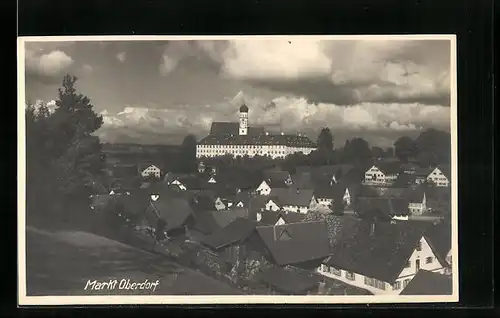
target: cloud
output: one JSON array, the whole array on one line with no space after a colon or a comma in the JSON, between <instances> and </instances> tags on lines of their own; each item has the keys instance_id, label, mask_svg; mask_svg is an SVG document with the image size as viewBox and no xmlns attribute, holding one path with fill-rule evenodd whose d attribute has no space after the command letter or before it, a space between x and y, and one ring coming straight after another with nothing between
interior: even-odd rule
<instances>
[{"instance_id":1,"label":"cloud","mask_svg":"<svg viewBox=\"0 0 500 318\"><path fill-rule=\"evenodd\" d=\"M92 66L88 64L84 64L82 67L83 72L86 74L88 74L92 72L93 70Z\"/></svg>"},{"instance_id":2,"label":"cloud","mask_svg":"<svg viewBox=\"0 0 500 318\"><path fill-rule=\"evenodd\" d=\"M64 52L60 50L54 50L49 52L45 52L42 50L27 50L25 52L25 67L27 74L47 78L51 78L60 77L68 68L74 64L74 60Z\"/></svg>"},{"instance_id":3,"label":"cloud","mask_svg":"<svg viewBox=\"0 0 500 318\"><path fill-rule=\"evenodd\" d=\"M151 134L159 142L171 141L179 143L185 135L192 133L201 138L207 134L213 121L237 121L239 101L243 98L250 109L249 118L250 125L264 125L268 131L292 133L301 132L309 134L311 138L315 139L319 130L326 126L330 127L335 135L351 138L356 135L366 138L369 142L386 146L394 141L396 136L405 135L412 136L427 128L449 130L450 112L448 108L437 105L426 105L417 103L403 104L362 103L348 107L340 105L323 103L313 104L302 98L283 96L268 101L239 92L232 100L210 105L176 105L165 109L161 109L132 106L125 107L123 111L115 114L103 113L104 124L99 132L104 140L114 138L118 135L126 135L128 130L138 138L151 142Z\"/></svg>"},{"instance_id":4,"label":"cloud","mask_svg":"<svg viewBox=\"0 0 500 318\"><path fill-rule=\"evenodd\" d=\"M116 57L120 62L125 62L126 58L126 52L121 52L117 54Z\"/></svg>"},{"instance_id":5,"label":"cloud","mask_svg":"<svg viewBox=\"0 0 500 318\"><path fill-rule=\"evenodd\" d=\"M220 41L171 41L166 45L162 58L160 70L165 76L177 68L183 60L195 57L209 61L215 65L221 76L248 82L253 85L262 86L283 93L303 97L313 103L331 103L341 105L353 105L365 102L380 103L415 103L450 106L450 42L445 40L363 40L324 40L292 39L260 39Z\"/></svg>"}]
</instances>

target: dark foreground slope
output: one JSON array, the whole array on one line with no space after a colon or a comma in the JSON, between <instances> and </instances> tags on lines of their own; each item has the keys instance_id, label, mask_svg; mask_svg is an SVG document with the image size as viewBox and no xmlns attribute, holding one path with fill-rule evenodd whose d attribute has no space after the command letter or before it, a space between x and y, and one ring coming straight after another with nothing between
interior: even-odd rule
<instances>
[{"instance_id":1,"label":"dark foreground slope","mask_svg":"<svg viewBox=\"0 0 500 318\"><path fill-rule=\"evenodd\" d=\"M238 291L216 280L195 271L183 267L164 258L97 235L85 232L71 231L49 232L28 227L26 237L26 268L27 296L87 295L113 295L117 294L160 295L230 295L239 294ZM155 291L150 290L127 290L118 288L121 279L130 279L130 282L159 281ZM114 289L90 290L90 286L85 290L88 281L108 282L116 279L118 283Z\"/></svg>"}]
</instances>

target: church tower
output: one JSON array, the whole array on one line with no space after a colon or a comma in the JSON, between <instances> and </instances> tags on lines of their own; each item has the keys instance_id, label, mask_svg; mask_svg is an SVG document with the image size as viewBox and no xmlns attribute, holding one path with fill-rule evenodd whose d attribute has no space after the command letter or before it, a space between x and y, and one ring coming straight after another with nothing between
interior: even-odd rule
<instances>
[{"instance_id":1,"label":"church tower","mask_svg":"<svg viewBox=\"0 0 500 318\"><path fill-rule=\"evenodd\" d=\"M244 104L240 107L239 112L239 135L247 135L248 133L248 107Z\"/></svg>"}]
</instances>

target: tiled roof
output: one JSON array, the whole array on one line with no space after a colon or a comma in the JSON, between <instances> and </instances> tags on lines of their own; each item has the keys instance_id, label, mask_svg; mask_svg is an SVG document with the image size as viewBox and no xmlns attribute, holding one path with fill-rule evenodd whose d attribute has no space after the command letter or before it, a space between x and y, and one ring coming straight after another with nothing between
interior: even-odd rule
<instances>
[{"instance_id":1,"label":"tiled roof","mask_svg":"<svg viewBox=\"0 0 500 318\"><path fill-rule=\"evenodd\" d=\"M451 166L449 165L439 165L438 167L443 174L449 179L447 180L451 180Z\"/></svg>"},{"instance_id":2,"label":"tiled roof","mask_svg":"<svg viewBox=\"0 0 500 318\"><path fill-rule=\"evenodd\" d=\"M363 221L358 221L354 226L350 227L350 233L345 234L332 246L332 254L325 264L391 283L398 277L415 248L417 243L423 236L424 230L418 227L414 227L407 222L403 222L394 224L388 223L374 223ZM371 234L372 224L375 224L373 235Z\"/></svg>"},{"instance_id":3,"label":"tiled roof","mask_svg":"<svg viewBox=\"0 0 500 318\"><path fill-rule=\"evenodd\" d=\"M314 193L313 189L298 189L291 187L293 188L272 188L269 196L277 198L281 205L287 205L303 207L309 206Z\"/></svg>"},{"instance_id":4,"label":"tiled roof","mask_svg":"<svg viewBox=\"0 0 500 318\"><path fill-rule=\"evenodd\" d=\"M214 217L213 210L195 210L194 216L194 220L195 222L193 226L193 229L197 230L204 234L210 234L217 230L221 228Z\"/></svg>"},{"instance_id":5,"label":"tiled roof","mask_svg":"<svg viewBox=\"0 0 500 318\"><path fill-rule=\"evenodd\" d=\"M272 286L281 292L289 294L303 294L310 290L318 289L319 283L319 278L315 276L300 272L298 273L289 271L285 269L278 267L271 267L263 271L262 280L268 284Z\"/></svg>"},{"instance_id":6,"label":"tiled roof","mask_svg":"<svg viewBox=\"0 0 500 318\"><path fill-rule=\"evenodd\" d=\"M385 174L396 174L401 172L401 166L399 162L379 162L381 163L376 163L375 166L376 167Z\"/></svg>"},{"instance_id":7,"label":"tiled roof","mask_svg":"<svg viewBox=\"0 0 500 318\"><path fill-rule=\"evenodd\" d=\"M306 218L304 214L298 213L284 213L281 211L263 211L261 215L262 215L262 219L258 223L258 225L262 226L269 225L275 225L277 221L282 217L286 224L292 223L298 223L303 222Z\"/></svg>"},{"instance_id":8,"label":"tiled roof","mask_svg":"<svg viewBox=\"0 0 500 318\"><path fill-rule=\"evenodd\" d=\"M276 226L258 226L256 230L271 254L275 262L280 266L285 265L301 263L314 260L320 260L326 258L330 252L326 225L324 221L315 221L311 222L307 222L293 223ZM289 239L281 239L279 235L288 235Z\"/></svg>"},{"instance_id":9,"label":"tiled roof","mask_svg":"<svg viewBox=\"0 0 500 318\"><path fill-rule=\"evenodd\" d=\"M441 261L445 261L446 256L451 249L452 245L452 230L450 222L443 221L442 223L429 227L426 232L426 237L433 250L437 255Z\"/></svg>"},{"instance_id":10,"label":"tiled roof","mask_svg":"<svg viewBox=\"0 0 500 318\"><path fill-rule=\"evenodd\" d=\"M214 249L218 249L226 246L232 244L243 241L251 236L255 229L255 222L247 219L241 218L237 218L225 227L220 229L205 237L204 241L202 243Z\"/></svg>"},{"instance_id":11,"label":"tiled roof","mask_svg":"<svg viewBox=\"0 0 500 318\"><path fill-rule=\"evenodd\" d=\"M316 144L307 137L294 135L258 134L238 135L237 133L230 135L217 135L211 134L202 139L198 144L201 145L272 145L279 146L277 145L296 147L304 147L315 148Z\"/></svg>"},{"instance_id":12,"label":"tiled roof","mask_svg":"<svg viewBox=\"0 0 500 318\"><path fill-rule=\"evenodd\" d=\"M394 216L404 216L409 214L408 201L404 199L396 198L386 198L380 197L378 198L358 198L357 202L355 205L354 209L357 214L361 216L369 215L373 215L380 218L382 220L390 218Z\"/></svg>"},{"instance_id":13,"label":"tiled roof","mask_svg":"<svg viewBox=\"0 0 500 318\"><path fill-rule=\"evenodd\" d=\"M291 177L293 182L293 187L301 189L314 189L320 182L317 181L311 173L307 172L303 172L301 173L297 173L295 174Z\"/></svg>"},{"instance_id":14,"label":"tiled roof","mask_svg":"<svg viewBox=\"0 0 500 318\"><path fill-rule=\"evenodd\" d=\"M420 269L417 273L405 288L401 291L400 295L451 295L453 292L452 275L445 275L441 274Z\"/></svg>"},{"instance_id":15,"label":"tiled roof","mask_svg":"<svg viewBox=\"0 0 500 318\"><path fill-rule=\"evenodd\" d=\"M238 218L248 218L248 213L247 209L243 208L233 207L228 210L212 211L212 214L217 223L220 227L224 227L226 226Z\"/></svg>"},{"instance_id":16,"label":"tiled roof","mask_svg":"<svg viewBox=\"0 0 500 318\"><path fill-rule=\"evenodd\" d=\"M333 184L335 185L322 186L315 189L314 193L316 198L339 200L340 199L341 201L343 197L347 188L345 185L341 184Z\"/></svg>"},{"instance_id":17,"label":"tiled roof","mask_svg":"<svg viewBox=\"0 0 500 318\"><path fill-rule=\"evenodd\" d=\"M211 126L210 133L210 135L238 135L239 133L239 123L237 122L213 122ZM250 126L247 131L248 135L259 135L263 133L264 133L264 127L258 127Z\"/></svg>"},{"instance_id":18,"label":"tiled roof","mask_svg":"<svg viewBox=\"0 0 500 318\"><path fill-rule=\"evenodd\" d=\"M150 201L150 204L147 209L146 214L150 223L150 225L155 226L158 220L158 216L166 222L165 230L170 230L182 227L190 216L194 215L194 212L189 202L186 198L161 195L160 196L157 201Z\"/></svg>"}]
</instances>

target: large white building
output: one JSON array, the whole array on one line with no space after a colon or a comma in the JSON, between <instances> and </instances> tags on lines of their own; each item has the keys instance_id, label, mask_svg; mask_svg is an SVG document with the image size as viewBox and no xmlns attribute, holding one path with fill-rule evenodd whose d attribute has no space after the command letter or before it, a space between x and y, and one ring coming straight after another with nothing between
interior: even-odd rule
<instances>
[{"instance_id":1,"label":"large white building","mask_svg":"<svg viewBox=\"0 0 500 318\"><path fill-rule=\"evenodd\" d=\"M248 127L248 107L243 104L239 110L239 122L213 122L211 128L209 135L202 139L198 144L196 150L196 154L197 158L223 156L229 154L233 156L247 156L252 157L257 155L262 156L269 156L273 158L283 158L291 154L300 152L306 155L317 149L317 145L307 137L299 134L295 135L280 133L282 134L272 134L264 131L264 127Z\"/></svg>"}]
</instances>

